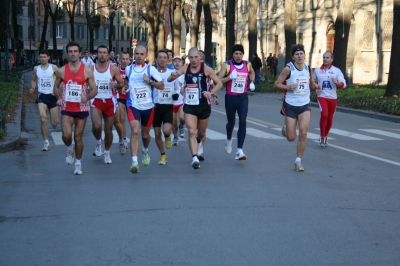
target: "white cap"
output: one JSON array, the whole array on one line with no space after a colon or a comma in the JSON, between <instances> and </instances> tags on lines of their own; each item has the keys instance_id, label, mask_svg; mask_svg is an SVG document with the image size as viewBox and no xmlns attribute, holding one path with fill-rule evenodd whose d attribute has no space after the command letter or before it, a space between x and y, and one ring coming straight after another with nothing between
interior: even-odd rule
<instances>
[{"instance_id":1,"label":"white cap","mask_svg":"<svg viewBox=\"0 0 400 266\"><path fill-rule=\"evenodd\" d=\"M174 56L173 59L173 60L178 59L183 60L182 57L178 56Z\"/></svg>"}]
</instances>

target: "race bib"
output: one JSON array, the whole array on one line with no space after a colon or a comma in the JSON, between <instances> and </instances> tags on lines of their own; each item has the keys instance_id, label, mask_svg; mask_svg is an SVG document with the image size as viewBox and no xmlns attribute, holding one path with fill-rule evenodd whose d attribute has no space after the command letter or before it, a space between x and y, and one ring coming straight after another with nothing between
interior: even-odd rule
<instances>
[{"instance_id":1,"label":"race bib","mask_svg":"<svg viewBox=\"0 0 400 266\"><path fill-rule=\"evenodd\" d=\"M97 80L96 82L98 90L98 95L101 96L112 96L112 92L110 87L109 85L110 81L106 79L104 80Z\"/></svg>"},{"instance_id":2,"label":"race bib","mask_svg":"<svg viewBox=\"0 0 400 266\"><path fill-rule=\"evenodd\" d=\"M232 81L232 84L231 91L235 93L244 93L247 76L247 74L245 73L238 73L236 79Z\"/></svg>"},{"instance_id":3,"label":"race bib","mask_svg":"<svg viewBox=\"0 0 400 266\"><path fill-rule=\"evenodd\" d=\"M294 92L294 94L300 95L304 95L307 94L309 88L308 87L308 79L306 78L298 78L300 79L296 79L296 81L298 84L297 88Z\"/></svg>"},{"instance_id":4,"label":"race bib","mask_svg":"<svg viewBox=\"0 0 400 266\"><path fill-rule=\"evenodd\" d=\"M158 90L158 103L161 104L173 104L172 93L173 95L172 88L170 87L165 87L164 90Z\"/></svg>"},{"instance_id":5,"label":"race bib","mask_svg":"<svg viewBox=\"0 0 400 266\"><path fill-rule=\"evenodd\" d=\"M326 80L322 82L322 90L332 90L331 82L328 80Z\"/></svg>"},{"instance_id":6,"label":"race bib","mask_svg":"<svg viewBox=\"0 0 400 266\"><path fill-rule=\"evenodd\" d=\"M82 86L83 85L71 84L66 84L66 88L65 99L67 102L81 102Z\"/></svg>"},{"instance_id":7,"label":"race bib","mask_svg":"<svg viewBox=\"0 0 400 266\"><path fill-rule=\"evenodd\" d=\"M146 104L151 103L151 92L149 88L145 87L142 87L138 88L134 88L134 92L135 102L138 104Z\"/></svg>"},{"instance_id":8,"label":"race bib","mask_svg":"<svg viewBox=\"0 0 400 266\"><path fill-rule=\"evenodd\" d=\"M40 78L39 83L39 91L42 93L49 93L53 92L52 79L50 78Z\"/></svg>"},{"instance_id":9,"label":"race bib","mask_svg":"<svg viewBox=\"0 0 400 266\"><path fill-rule=\"evenodd\" d=\"M192 105L198 105L199 103L199 91L198 84L187 84L186 90L185 93L185 104Z\"/></svg>"}]
</instances>

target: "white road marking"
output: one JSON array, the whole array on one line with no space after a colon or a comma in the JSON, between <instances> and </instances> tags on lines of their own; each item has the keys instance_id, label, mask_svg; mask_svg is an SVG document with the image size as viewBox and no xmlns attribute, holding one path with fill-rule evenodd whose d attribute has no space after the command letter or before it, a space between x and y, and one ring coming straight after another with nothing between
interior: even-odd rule
<instances>
[{"instance_id":1,"label":"white road marking","mask_svg":"<svg viewBox=\"0 0 400 266\"><path fill-rule=\"evenodd\" d=\"M64 145L64 143L62 139L62 132L51 132L51 135L53 140L56 146L57 145Z\"/></svg>"},{"instance_id":2,"label":"white road marking","mask_svg":"<svg viewBox=\"0 0 400 266\"><path fill-rule=\"evenodd\" d=\"M352 138L354 139L363 140L383 140L383 139L372 137L356 133L351 132L338 129L331 128L330 133L339 135Z\"/></svg>"},{"instance_id":3,"label":"white road marking","mask_svg":"<svg viewBox=\"0 0 400 266\"><path fill-rule=\"evenodd\" d=\"M218 132L207 128L206 133L206 137L207 139L216 140L224 140L226 139L226 135L224 134L222 134Z\"/></svg>"},{"instance_id":4,"label":"white road marking","mask_svg":"<svg viewBox=\"0 0 400 266\"><path fill-rule=\"evenodd\" d=\"M318 140L320 136L319 134L316 134L308 132L307 134L307 138L309 139ZM278 131L281 131L281 128L271 128ZM296 130L298 136L299 133L298 130ZM329 140L331 140L334 138L329 138Z\"/></svg>"},{"instance_id":5,"label":"white road marking","mask_svg":"<svg viewBox=\"0 0 400 266\"><path fill-rule=\"evenodd\" d=\"M376 134L384 136L389 137L400 139L400 134L398 134L394 133L381 130L375 129L359 129L359 130L367 132Z\"/></svg>"},{"instance_id":6,"label":"white road marking","mask_svg":"<svg viewBox=\"0 0 400 266\"><path fill-rule=\"evenodd\" d=\"M257 125L263 127L267 128L269 126L256 122L246 119L246 122L249 123ZM215 112L226 115L226 112L223 112L218 110L212 109L212 112ZM236 116L236 119L238 119L238 116Z\"/></svg>"},{"instance_id":7,"label":"white road marking","mask_svg":"<svg viewBox=\"0 0 400 266\"><path fill-rule=\"evenodd\" d=\"M264 139L286 139L282 136L280 136L272 134L262 131L252 128L247 128L246 131L247 134L252 136ZM235 130L238 130L238 128L235 128Z\"/></svg>"}]
</instances>

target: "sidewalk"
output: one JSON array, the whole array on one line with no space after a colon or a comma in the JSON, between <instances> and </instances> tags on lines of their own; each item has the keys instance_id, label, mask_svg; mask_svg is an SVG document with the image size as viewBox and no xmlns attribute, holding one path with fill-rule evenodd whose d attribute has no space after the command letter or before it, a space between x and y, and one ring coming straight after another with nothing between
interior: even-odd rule
<instances>
[{"instance_id":1,"label":"sidewalk","mask_svg":"<svg viewBox=\"0 0 400 266\"><path fill-rule=\"evenodd\" d=\"M21 78L20 85L19 94L15 117L13 121L7 124L7 135L0 142L0 153L7 152L13 150L26 143L26 139L25 139L23 134L21 135L22 110L23 100L22 94L24 88L29 88L32 75L32 71L28 71L23 73ZM390 122L400 123L400 116L396 116L383 114L375 112L354 109L337 106L337 111L347 113L359 115ZM261 93L249 92L249 96L263 97L279 101L283 101L283 94ZM319 107L318 103L312 102L311 101L311 105L316 108Z\"/></svg>"}]
</instances>

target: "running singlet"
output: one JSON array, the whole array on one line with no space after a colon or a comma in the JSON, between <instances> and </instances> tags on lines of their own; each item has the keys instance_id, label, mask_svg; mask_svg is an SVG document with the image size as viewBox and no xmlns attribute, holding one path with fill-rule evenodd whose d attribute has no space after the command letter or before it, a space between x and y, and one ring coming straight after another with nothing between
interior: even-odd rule
<instances>
[{"instance_id":1,"label":"running singlet","mask_svg":"<svg viewBox=\"0 0 400 266\"><path fill-rule=\"evenodd\" d=\"M234 70L236 69L237 74L237 78L233 80L228 80L227 85L226 93L231 95L235 95L247 93L248 87L248 79L249 73L246 61L242 61L241 68L237 68L233 63L233 60L229 60L230 68L228 75Z\"/></svg>"},{"instance_id":2,"label":"running singlet","mask_svg":"<svg viewBox=\"0 0 400 266\"><path fill-rule=\"evenodd\" d=\"M117 90L117 98L120 99L125 99L126 101L127 97L127 93L125 94L122 93L122 90ZM126 75L125 70L125 68L119 67L119 71L122 78L125 80Z\"/></svg>"},{"instance_id":3,"label":"running singlet","mask_svg":"<svg viewBox=\"0 0 400 266\"><path fill-rule=\"evenodd\" d=\"M209 85L208 78L204 72L204 63L201 63L200 70L196 73L191 73L191 64L188 65L187 70L185 74L185 87L184 104L191 105L209 105L210 101L202 95L202 91L208 91L210 86Z\"/></svg>"},{"instance_id":4,"label":"running singlet","mask_svg":"<svg viewBox=\"0 0 400 266\"><path fill-rule=\"evenodd\" d=\"M336 78L339 83L340 81L343 85L342 89L346 87L346 82L344 78L343 74L340 69L336 68L338 67L331 66L327 69L325 69L323 65L321 67L314 70L313 77L315 81L322 85L322 90L319 96L317 97L321 97L331 99L337 99L337 86L333 83L332 78Z\"/></svg>"},{"instance_id":5,"label":"running singlet","mask_svg":"<svg viewBox=\"0 0 400 266\"><path fill-rule=\"evenodd\" d=\"M110 86L110 82L112 81L111 68L111 64L108 64L108 67L106 71L102 73L98 72L95 65L93 70L94 72L94 77L96 85L97 85L98 91L97 95L94 97L97 99L108 99L113 97L113 91L111 87Z\"/></svg>"},{"instance_id":6,"label":"running singlet","mask_svg":"<svg viewBox=\"0 0 400 266\"><path fill-rule=\"evenodd\" d=\"M290 69L290 75L286 81L286 85L291 85L297 83L297 89L293 91L291 90L286 90L284 100L289 104L295 106L302 106L308 104L310 101L310 71L308 65L304 64L303 70L297 69L295 65L291 61L287 65Z\"/></svg>"},{"instance_id":7,"label":"running singlet","mask_svg":"<svg viewBox=\"0 0 400 266\"><path fill-rule=\"evenodd\" d=\"M153 102L157 104L166 104L171 105L175 102L172 98L172 94L179 93L180 93L180 91L179 82L177 78L175 81L169 82L167 80L170 75L173 71L174 70L168 69L163 73L159 72L160 75L164 83L164 90L159 90L153 87Z\"/></svg>"},{"instance_id":8,"label":"running singlet","mask_svg":"<svg viewBox=\"0 0 400 266\"><path fill-rule=\"evenodd\" d=\"M36 74L38 78L38 90L40 94L49 94L53 93L54 84L55 78L55 76L52 64L48 64L48 68L45 70L42 69L40 64L37 68L37 72Z\"/></svg>"},{"instance_id":9,"label":"running singlet","mask_svg":"<svg viewBox=\"0 0 400 266\"><path fill-rule=\"evenodd\" d=\"M86 90L87 86L86 81L84 69L85 69L85 64L81 63L79 68L76 73L72 73L70 69L70 65L68 64L65 65L65 71L63 80L62 103L60 110L71 112L89 112L90 108L88 100L86 103L81 103L81 96L86 96Z\"/></svg>"}]
</instances>

